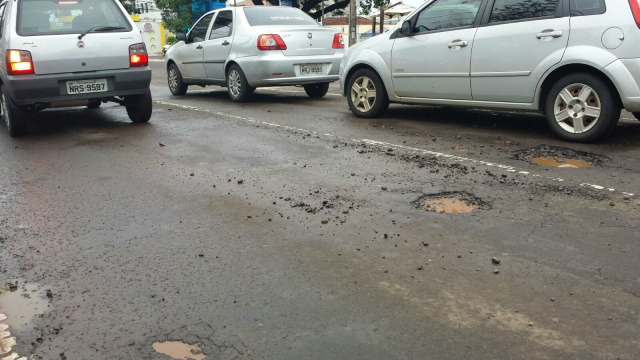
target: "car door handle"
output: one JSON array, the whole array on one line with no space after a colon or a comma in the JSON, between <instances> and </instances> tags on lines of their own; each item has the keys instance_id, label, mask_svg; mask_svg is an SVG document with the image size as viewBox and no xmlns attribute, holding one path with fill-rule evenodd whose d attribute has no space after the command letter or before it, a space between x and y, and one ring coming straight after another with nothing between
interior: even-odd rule
<instances>
[{"instance_id":1,"label":"car door handle","mask_svg":"<svg viewBox=\"0 0 640 360\"><path fill-rule=\"evenodd\" d=\"M459 47L465 47L469 44L467 43L469 42L460 40L455 40L448 44L449 49L450 48Z\"/></svg>"},{"instance_id":2,"label":"car door handle","mask_svg":"<svg viewBox=\"0 0 640 360\"><path fill-rule=\"evenodd\" d=\"M231 44L229 42L225 40L222 44L224 46Z\"/></svg>"},{"instance_id":3,"label":"car door handle","mask_svg":"<svg viewBox=\"0 0 640 360\"><path fill-rule=\"evenodd\" d=\"M537 39L550 38L548 37L554 38L558 38L562 36L563 34L563 32L561 31L557 31L550 29L546 30L544 30L536 35Z\"/></svg>"},{"instance_id":4,"label":"car door handle","mask_svg":"<svg viewBox=\"0 0 640 360\"><path fill-rule=\"evenodd\" d=\"M199 50L203 48L203 46L201 45L199 45L195 48Z\"/></svg>"}]
</instances>

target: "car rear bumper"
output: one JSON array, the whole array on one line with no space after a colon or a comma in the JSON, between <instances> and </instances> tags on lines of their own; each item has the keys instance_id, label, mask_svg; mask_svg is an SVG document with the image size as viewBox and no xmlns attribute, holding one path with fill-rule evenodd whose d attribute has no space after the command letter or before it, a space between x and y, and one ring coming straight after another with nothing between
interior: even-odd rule
<instances>
[{"instance_id":1,"label":"car rear bumper","mask_svg":"<svg viewBox=\"0 0 640 360\"><path fill-rule=\"evenodd\" d=\"M47 104L55 102L67 102L90 99L109 98L107 97L144 94L149 88L151 77L151 69L146 67L118 70L99 71L87 73L69 73L45 75L30 75L6 76L4 83L10 95L16 104L23 106L29 106L39 104ZM89 79L107 79L108 91L104 92L68 95L66 85L66 81L83 80Z\"/></svg>"},{"instance_id":2,"label":"car rear bumper","mask_svg":"<svg viewBox=\"0 0 640 360\"><path fill-rule=\"evenodd\" d=\"M621 99L624 108L630 112L640 112L640 58L634 59L619 59L606 66L603 70L613 82L617 89Z\"/></svg>"},{"instance_id":3,"label":"car rear bumper","mask_svg":"<svg viewBox=\"0 0 640 360\"><path fill-rule=\"evenodd\" d=\"M339 67L342 59L342 52L333 55L317 56L284 56L281 54L271 54L239 58L235 60L239 65L243 71L251 87L257 87L281 85L300 85L324 82L332 82L338 80ZM309 75L302 75L300 72L300 66L305 64L323 64L323 71L321 74Z\"/></svg>"}]
</instances>

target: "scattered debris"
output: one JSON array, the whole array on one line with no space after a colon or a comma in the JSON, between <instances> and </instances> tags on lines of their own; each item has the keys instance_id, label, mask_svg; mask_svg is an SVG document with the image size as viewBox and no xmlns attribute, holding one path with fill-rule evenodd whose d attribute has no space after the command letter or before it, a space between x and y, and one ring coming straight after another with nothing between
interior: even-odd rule
<instances>
[{"instance_id":1,"label":"scattered debris","mask_svg":"<svg viewBox=\"0 0 640 360\"><path fill-rule=\"evenodd\" d=\"M501 261L495 257L492 257L491 260L492 263L498 265L499 265Z\"/></svg>"}]
</instances>

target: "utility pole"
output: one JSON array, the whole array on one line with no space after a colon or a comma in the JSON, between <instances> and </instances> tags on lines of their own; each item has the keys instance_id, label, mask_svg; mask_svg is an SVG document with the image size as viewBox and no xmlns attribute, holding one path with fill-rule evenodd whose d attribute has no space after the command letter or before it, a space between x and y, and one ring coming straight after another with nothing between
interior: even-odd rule
<instances>
[{"instance_id":1,"label":"utility pole","mask_svg":"<svg viewBox=\"0 0 640 360\"><path fill-rule=\"evenodd\" d=\"M349 23L349 46L352 46L356 44L357 40L357 21L356 4L356 0L350 0Z\"/></svg>"},{"instance_id":2,"label":"utility pole","mask_svg":"<svg viewBox=\"0 0 640 360\"><path fill-rule=\"evenodd\" d=\"M324 0L322 0L322 10L321 21L321 25L324 26L324 9L325 7Z\"/></svg>"}]
</instances>

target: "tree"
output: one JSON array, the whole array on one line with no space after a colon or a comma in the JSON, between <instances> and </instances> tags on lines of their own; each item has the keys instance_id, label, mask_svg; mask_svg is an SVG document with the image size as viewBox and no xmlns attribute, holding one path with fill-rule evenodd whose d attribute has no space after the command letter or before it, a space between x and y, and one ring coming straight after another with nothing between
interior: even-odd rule
<instances>
[{"instance_id":1,"label":"tree","mask_svg":"<svg viewBox=\"0 0 640 360\"><path fill-rule=\"evenodd\" d=\"M119 0L127 12L132 15L135 14L139 14L140 12L140 10L136 7L135 0Z\"/></svg>"},{"instance_id":2,"label":"tree","mask_svg":"<svg viewBox=\"0 0 640 360\"><path fill-rule=\"evenodd\" d=\"M192 0L154 0L157 8L162 10L161 16L164 23L165 28L174 33L179 32L184 32L186 28L190 28L193 24L192 11Z\"/></svg>"},{"instance_id":3,"label":"tree","mask_svg":"<svg viewBox=\"0 0 640 360\"><path fill-rule=\"evenodd\" d=\"M390 4L390 0L360 0L359 3L360 8L360 12L365 15L369 15L372 11L374 7L380 9L389 5Z\"/></svg>"}]
</instances>

